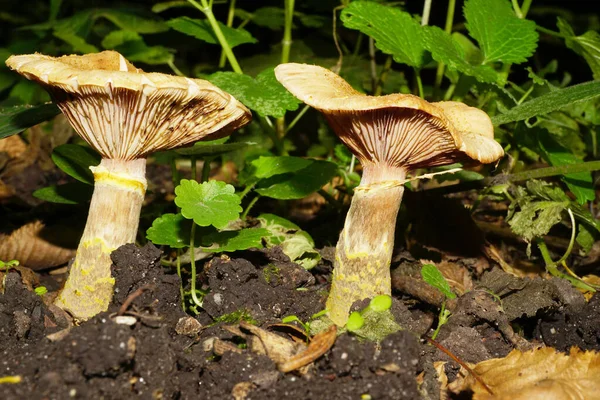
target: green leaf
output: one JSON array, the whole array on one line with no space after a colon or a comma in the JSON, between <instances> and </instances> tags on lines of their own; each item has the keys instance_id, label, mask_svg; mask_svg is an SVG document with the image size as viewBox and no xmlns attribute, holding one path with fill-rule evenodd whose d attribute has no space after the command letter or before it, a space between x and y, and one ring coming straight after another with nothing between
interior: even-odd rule
<instances>
[{"instance_id":1,"label":"green leaf","mask_svg":"<svg viewBox=\"0 0 600 400\"><path fill-rule=\"evenodd\" d=\"M212 225L219 229L224 229L230 222L239 218L239 215L242 210L240 197L235 194L235 190L233 186L220 181L213 181L205 182L201 184L195 181L183 179L175 189L176 196L175 201L176 205L181 208L181 212L184 217L189 219L193 219L195 223L201 226L207 226Z\"/></svg>"},{"instance_id":2,"label":"green leaf","mask_svg":"<svg viewBox=\"0 0 600 400\"><path fill-rule=\"evenodd\" d=\"M177 17L166 22L168 26L177 31L196 38L211 44L218 44L219 42L208 20L193 19L188 17ZM256 43L257 41L249 32L243 29L235 29L227 26L219 22L221 30L230 47L233 48L239 45L247 43Z\"/></svg>"},{"instance_id":3,"label":"green leaf","mask_svg":"<svg viewBox=\"0 0 600 400\"><path fill-rule=\"evenodd\" d=\"M436 288L448 299L453 299L457 297L452 291L448 283L442 274L435 265L431 264L424 264L421 269L421 275L424 281L430 285Z\"/></svg>"},{"instance_id":4,"label":"green leaf","mask_svg":"<svg viewBox=\"0 0 600 400\"><path fill-rule=\"evenodd\" d=\"M269 247L281 244L287 238L293 236L296 232L301 230L296 224L286 219L273 214L263 213L258 216L259 226L268 230L270 234L265 239Z\"/></svg>"},{"instance_id":5,"label":"green leaf","mask_svg":"<svg viewBox=\"0 0 600 400\"><path fill-rule=\"evenodd\" d=\"M213 157L217 156L256 145L254 142L241 142L219 143L214 143L218 141L212 141L204 142L200 141L195 143L192 147L183 148L175 150L175 153L186 156L209 157Z\"/></svg>"},{"instance_id":6,"label":"green leaf","mask_svg":"<svg viewBox=\"0 0 600 400\"><path fill-rule=\"evenodd\" d=\"M546 235L555 224L559 223L562 219L561 213L570 205L566 202L546 201L533 201L521 206L520 211L516 212L508 222L514 233L524 238L525 240L530 241L534 238Z\"/></svg>"},{"instance_id":7,"label":"green leaf","mask_svg":"<svg viewBox=\"0 0 600 400\"><path fill-rule=\"evenodd\" d=\"M146 231L146 238L157 245L167 245L173 248L182 248L190 246L190 235L192 222L179 213L177 214L167 213L154 220L151 227Z\"/></svg>"},{"instance_id":8,"label":"green leaf","mask_svg":"<svg viewBox=\"0 0 600 400\"><path fill-rule=\"evenodd\" d=\"M175 0L171 1L168 1L154 4L152 7L152 12L156 13L160 13L172 8L176 8L183 7L193 8L193 5L188 2L184 0Z\"/></svg>"},{"instance_id":9,"label":"green leaf","mask_svg":"<svg viewBox=\"0 0 600 400\"><path fill-rule=\"evenodd\" d=\"M257 186L256 192L263 196L283 200L300 199L318 190L332 179L337 174L337 165L326 161L316 160L307 167L292 173L277 175L271 177L260 181Z\"/></svg>"},{"instance_id":10,"label":"green leaf","mask_svg":"<svg viewBox=\"0 0 600 400\"><path fill-rule=\"evenodd\" d=\"M174 57L172 51L162 46L148 46L140 35L136 32L125 30L117 30L111 32L105 36L102 42L102 46L106 49L112 49L121 53L129 60L133 62L141 62L152 65L161 64L166 64L173 61Z\"/></svg>"},{"instance_id":11,"label":"green leaf","mask_svg":"<svg viewBox=\"0 0 600 400\"><path fill-rule=\"evenodd\" d=\"M101 160L101 156L89 147L72 144L65 144L55 148L52 153L51 157L55 164L63 171L79 181L90 185L94 185L94 177L89 167L98 165Z\"/></svg>"},{"instance_id":12,"label":"green leaf","mask_svg":"<svg viewBox=\"0 0 600 400\"><path fill-rule=\"evenodd\" d=\"M218 72L210 75L207 79L223 90L228 92L245 105L262 116L272 116L278 118L283 117L287 111L293 111L297 109L300 101L285 89L276 79L274 73L274 68L267 68L260 73L255 79L247 75L230 72Z\"/></svg>"},{"instance_id":13,"label":"green leaf","mask_svg":"<svg viewBox=\"0 0 600 400\"><path fill-rule=\"evenodd\" d=\"M114 8L95 9L92 18L96 19L101 17L109 20L118 27L123 30L128 30L143 34L148 34L164 32L168 30L168 27L163 20L157 18L149 14L141 13Z\"/></svg>"},{"instance_id":14,"label":"green leaf","mask_svg":"<svg viewBox=\"0 0 600 400\"><path fill-rule=\"evenodd\" d=\"M285 18L285 12L282 8L276 7L263 7L256 10L250 15L251 21L257 25L273 30L281 30L284 26Z\"/></svg>"},{"instance_id":15,"label":"green leaf","mask_svg":"<svg viewBox=\"0 0 600 400\"><path fill-rule=\"evenodd\" d=\"M552 91L543 95L523 103L509 110L505 113L496 115L491 119L495 126L511 122L528 119L539 115L543 115L562 108L581 102L590 100L600 96L600 81L590 81L558 90Z\"/></svg>"},{"instance_id":16,"label":"green leaf","mask_svg":"<svg viewBox=\"0 0 600 400\"><path fill-rule=\"evenodd\" d=\"M578 232L576 237L576 241L580 246L584 254L589 253L595 243L595 239L592 233L585 224L579 224L578 228Z\"/></svg>"},{"instance_id":17,"label":"green leaf","mask_svg":"<svg viewBox=\"0 0 600 400\"><path fill-rule=\"evenodd\" d=\"M584 162L572 153L556 142L547 131L543 130L537 134L540 154L546 162L553 166L557 166L575 164ZM578 203L582 204L595 199L595 191L593 185L592 174L589 172L580 172L578 173L565 175L562 179L567 185L571 191L576 197Z\"/></svg>"},{"instance_id":18,"label":"green leaf","mask_svg":"<svg viewBox=\"0 0 600 400\"><path fill-rule=\"evenodd\" d=\"M345 27L357 30L375 39L375 46L385 54L391 54L396 62L403 63L416 68L420 68L426 63L426 52L422 38L423 30L419 23L408 13L396 8L383 5L368 1L354 1L344 8L340 17Z\"/></svg>"},{"instance_id":19,"label":"green leaf","mask_svg":"<svg viewBox=\"0 0 600 400\"><path fill-rule=\"evenodd\" d=\"M535 22L524 19L518 18L513 11L510 0L467 0L463 9L467 28L471 36L476 39L483 52L484 57L483 64L498 61L505 63L521 63L526 61L534 52L537 46L538 36Z\"/></svg>"},{"instance_id":20,"label":"green leaf","mask_svg":"<svg viewBox=\"0 0 600 400\"><path fill-rule=\"evenodd\" d=\"M567 21L562 18L558 17L557 25L559 29L560 33L568 37L565 41L567 47L571 49L578 54L584 57L591 69L595 80L600 80L600 34L596 31L588 31L580 36L576 36L574 31Z\"/></svg>"},{"instance_id":21,"label":"green leaf","mask_svg":"<svg viewBox=\"0 0 600 400\"><path fill-rule=\"evenodd\" d=\"M438 62L446 64L450 70L458 71L470 76L474 77L481 82L494 83L500 85L504 85L505 81L502 76L489 66L483 65L472 65L467 59L467 57L461 45L450 35L438 27L432 26L424 27L423 36L424 45L431 53L433 58Z\"/></svg>"},{"instance_id":22,"label":"green leaf","mask_svg":"<svg viewBox=\"0 0 600 400\"><path fill-rule=\"evenodd\" d=\"M223 231L217 232L207 235L202 238L203 245L208 246L212 245L217 247L203 248L204 251L209 252L231 252L253 248L263 248L262 238L269 235L269 231L262 228L248 228L237 231Z\"/></svg>"},{"instance_id":23,"label":"green leaf","mask_svg":"<svg viewBox=\"0 0 600 400\"><path fill-rule=\"evenodd\" d=\"M93 187L79 182L74 182L56 186L52 186L39 189L33 192L33 196L37 198L51 203L70 204L80 204L88 202L91 198L93 193Z\"/></svg>"},{"instance_id":24,"label":"green leaf","mask_svg":"<svg viewBox=\"0 0 600 400\"><path fill-rule=\"evenodd\" d=\"M315 248L314 241L307 232L299 231L285 239L280 245L284 253L289 257L291 261L299 264L304 268L308 270L316 266L321 258L320 254Z\"/></svg>"},{"instance_id":25,"label":"green leaf","mask_svg":"<svg viewBox=\"0 0 600 400\"><path fill-rule=\"evenodd\" d=\"M38 106L30 106L26 105L0 109L0 139L19 133L30 127L50 119L59 114L61 112L55 104L43 104Z\"/></svg>"},{"instance_id":26,"label":"green leaf","mask_svg":"<svg viewBox=\"0 0 600 400\"><path fill-rule=\"evenodd\" d=\"M307 167L313 163L313 160L298 157L288 156L261 156L251 162L254 176L261 179L265 178L269 178L275 175L283 174L298 171Z\"/></svg>"}]
</instances>

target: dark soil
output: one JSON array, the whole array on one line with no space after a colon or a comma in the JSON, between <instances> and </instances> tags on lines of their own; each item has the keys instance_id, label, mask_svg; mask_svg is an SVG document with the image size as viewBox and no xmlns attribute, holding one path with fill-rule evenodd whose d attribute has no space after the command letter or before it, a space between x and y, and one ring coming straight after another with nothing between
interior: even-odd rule
<instances>
[{"instance_id":1,"label":"dark soil","mask_svg":"<svg viewBox=\"0 0 600 400\"><path fill-rule=\"evenodd\" d=\"M244 318L266 329L286 316L295 315L304 321L323 308L327 288L326 279L330 269L326 262L311 273L292 263L277 249L241 252L241 258L223 256L208 261L200 278L204 288L209 290L199 315L191 317L182 311L179 276L160 265L161 252L150 244L141 249L127 244L112 254L117 285L113 302L109 310L78 326L70 327L68 316L49 304L51 299L38 296L27 288L19 270L6 274L4 294L0 294L0 376L21 376L20 384L0 384L0 399L125 399L129 398L168 399L362 399L433 399L440 398L432 362L449 359L446 354L418 339L436 325L437 307L401 293L395 298L392 312L405 330L390 335L379 344L363 341L345 333L338 337L332 349L305 371L283 374L269 357L251 352L244 344L244 338L222 328ZM538 341L565 351L575 344L584 349L600 349L600 296L596 295L588 304L566 281L514 278L496 268L484 274L474 289L448 305L453 314L449 322L443 326L437 340L461 360L474 363L490 358L504 356L514 348L525 348ZM230 345L230 351L215 351L216 340ZM457 363L449 363L446 368L451 380L458 367ZM415 378L423 372L419 390Z\"/></svg>"}]
</instances>

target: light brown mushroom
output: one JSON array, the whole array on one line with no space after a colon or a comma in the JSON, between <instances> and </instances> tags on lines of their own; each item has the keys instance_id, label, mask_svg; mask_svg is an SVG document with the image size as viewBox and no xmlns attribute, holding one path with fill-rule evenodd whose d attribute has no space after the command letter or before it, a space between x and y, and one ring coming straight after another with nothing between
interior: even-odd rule
<instances>
[{"instance_id":1,"label":"light brown mushroom","mask_svg":"<svg viewBox=\"0 0 600 400\"><path fill-rule=\"evenodd\" d=\"M45 88L79 135L103 157L100 165L92 168L95 182L87 223L65 286L56 300L56 304L72 313L77 319L85 320L107 309L113 293L114 280L111 276L110 253L123 244L135 242L141 208L147 184L145 176L146 158L149 154L191 144L201 139L216 139L227 135L250 121L252 113L233 97L206 81L155 73L146 73L136 68L117 52L107 51L96 54L63 56L56 58L39 54L12 56L5 62L9 67Z\"/></svg>"},{"instance_id":2,"label":"light brown mushroom","mask_svg":"<svg viewBox=\"0 0 600 400\"><path fill-rule=\"evenodd\" d=\"M322 67L292 63L279 65L275 70L276 77L291 93L307 104L321 111L334 131L360 161L363 168L362 183L357 187L336 248L336 255L331 289L327 303L330 318L338 325L345 325L350 307L355 301L391 293L390 265L394 242L394 228L404 189L403 184L410 170L454 163L458 161L473 160L483 163L492 163L503 156L503 149L495 140L491 121L485 112L458 102L430 103L414 95L396 94L377 97L364 95L354 89L338 75Z\"/></svg>"}]
</instances>

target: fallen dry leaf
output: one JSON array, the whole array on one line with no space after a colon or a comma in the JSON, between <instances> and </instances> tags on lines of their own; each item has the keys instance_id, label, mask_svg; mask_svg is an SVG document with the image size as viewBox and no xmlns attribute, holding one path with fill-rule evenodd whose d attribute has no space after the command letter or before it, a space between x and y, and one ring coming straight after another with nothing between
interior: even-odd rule
<instances>
[{"instance_id":1,"label":"fallen dry leaf","mask_svg":"<svg viewBox=\"0 0 600 400\"><path fill-rule=\"evenodd\" d=\"M6 261L13 260L18 260L22 266L26 266L34 270L47 268L63 264L69 261L75 254L75 250L62 247L48 241L41 235L44 225L39 221L35 221L25 225L8 235L0 235L0 260Z\"/></svg>"},{"instance_id":2,"label":"fallen dry leaf","mask_svg":"<svg viewBox=\"0 0 600 400\"><path fill-rule=\"evenodd\" d=\"M243 321L241 321L239 326L253 335L246 336L252 351L258 354L262 354L266 355L278 365L282 365L307 347L302 343L297 343L271 332Z\"/></svg>"},{"instance_id":3,"label":"fallen dry leaf","mask_svg":"<svg viewBox=\"0 0 600 400\"><path fill-rule=\"evenodd\" d=\"M329 329L318 334L313 337L308 347L304 351L289 359L284 363L279 365L279 370L284 373L299 369L311 363L329 351L335 342L337 335L337 330L336 325L332 325Z\"/></svg>"},{"instance_id":4,"label":"fallen dry leaf","mask_svg":"<svg viewBox=\"0 0 600 400\"><path fill-rule=\"evenodd\" d=\"M435 369L437 373L438 378L438 382L440 386L440 390L439 394L440 396L440 400L448 400L450 397L448 391L448 378L445 372L445 368L446 362L442 361L438 361L433 363Z\"/></svg>"},{"instance_id":5,"label":"fallen dry leaf","mask_svg":"<svg viewBox=\"0 0 600 400\"><path fill-rule=\"evenodd\" d=\"M459 295L459 296L473 289L473 284L470 272L464 267L454 262L444 261L436 264L437 267L449 284L455 293Z\"/></svg>"},{"instance_id":6,"label":"fallen dry leaf","mask_svg":"<svg viewBox=\"0 0 600 400\"><path fill-rule=\"evenodd\" d=\"M481 362L474 366L473 370L491 390L491 394L471 375L462 370L459 378L450 384L449 388L456 393L469 389L474 392L473 400L589 400L598 399L600 391L600 353L588 351L584 352L576 348L572 348L569 355L561 353L552 348L542 348L524 352L514 350L504 358L494 359Z\"/></svg>"}]
</instances>

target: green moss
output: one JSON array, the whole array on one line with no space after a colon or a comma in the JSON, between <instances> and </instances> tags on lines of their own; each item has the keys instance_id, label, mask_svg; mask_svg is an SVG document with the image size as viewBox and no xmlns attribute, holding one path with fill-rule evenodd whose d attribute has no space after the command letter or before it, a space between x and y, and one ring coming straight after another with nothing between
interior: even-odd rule
<instances>
[{"instance_id":1,"label":"green moss","mask_svg":"<svg viewBox=\"0 0 600 400\"><path fill-rule=\"evenodd\" d=\"M233 324L238 323L241 321L245 321L251 324L256 325L258 324L258 321L254 319L249 311L245 309L241 309L231 313L225 314L215 318L215 323L224 322L222 323Z\"/></svg>"},{"instance_id":2,"label":"green moss","mask_svg":"<svg viewBox=\"0 0 600 400\"><path fill-rule=\"evenodd\" d=\"M278 284L281 279L280 272L280 268L279 268L272 264L268 264L263 270L263 276L266 282L270 285L274 278L276 280Z\"/></svg>"}]
</instances>

